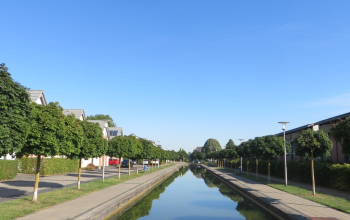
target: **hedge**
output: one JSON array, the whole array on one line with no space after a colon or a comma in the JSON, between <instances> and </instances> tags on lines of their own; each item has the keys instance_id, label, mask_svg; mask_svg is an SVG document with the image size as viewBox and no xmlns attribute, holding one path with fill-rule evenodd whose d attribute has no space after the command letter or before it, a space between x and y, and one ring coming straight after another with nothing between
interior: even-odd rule
<instances>
[{"instance_id":1,"label":"hedge","mask_svg":"<svg viewBox=\"0 0 350 220\"><path fill-rule=\"evenodd\" d=\"M342 190L350 191L350 164L335 164L328 162L315 162L314 165L315 176L315 180L316 186L322 186L335 189ZM288 179L291 180L307 183L312 183L311 176L311 161L287 161L288 175ZM284 178L284 161L270 161L270 166L271 176L275 176L277 177ZM261 174L268 175L268 161L258 161L258 173ZM256 164L255 160L249 160L249 172L254 173L256 172ZM243 172L246 172L247 168L247 161L243 161ZM237 170L241 161L237 161ZM231 168L231 163L228 163L227 166ZM232 163L232 167L234 168L234 163Z\"/></svg>"},{"instance_id":2,"label":"hedge","mask_svg":"<svg viewBox=\"0 0 350 220\"><path fill-rule=\"evenodd\" d=\"M63 158L45 158L41 160L40 174L43 175L49 175L62 174L74 172L78 172L78 170L79 160L74 160ZM20 163L19 170L20 173L33 174L35 175L37 158L23 158L19 159Z\"/></svg>"},{"instance_id":3,"label":"hedge","mask_svg":"<svg viewBox=\"0 0 350 220\"><path fill-rule=\"evenodd\" d=\"M17 176L18 170L18 160L0 160L0 180L5 180L12 179Z\"/></svg>"}]
</instances>

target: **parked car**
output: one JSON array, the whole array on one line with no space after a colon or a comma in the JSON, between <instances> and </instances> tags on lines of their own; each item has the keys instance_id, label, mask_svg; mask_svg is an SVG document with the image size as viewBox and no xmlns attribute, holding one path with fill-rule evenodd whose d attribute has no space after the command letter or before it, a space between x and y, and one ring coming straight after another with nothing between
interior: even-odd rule
<instances>
[{"instance_id":1,"label":"parked car","mask_svg":"<svg viewBox=\"0 0 350 220\"><path fill-rule=\"evenodd\" d=\"M137 165L137 161L135 160L131 160L131 162L133 165Z\"/></svg>"},{"instance_id":2,"label":"parked car","mask_svg":"<svg viewBox=\"0 0 350 220\"><path fill-rule=\"evenodd\" d=\"M109 165L112 166L110 165L114 166L119 165L119 159L109 159Z\"/></svg>"},{"instance_id":3,"label":"parked car","mask_svg":"<svg viewBox=\"0 0 350 220\"><path fill-rule=\"evenodd\" d=\"M152 162L152 164L157 164L155 165L159 164L159 163L158 159L153 159Z\"/></svg>"},{"instance_id":4,"label":"parked car","mask_svg":"<svg viewBox=\"0 0 350 220\"><path fill-rule=\"evenodd\" d=\"M130 160L126 159L122 161L121 167L125 167L128 168L129 166L129 161ZM133 167L133 163L130 163L130 166Z\"/></svg>"},{"instance_id":5,"label":"parked car","mask_svg":"<svg viewBox=\"0 0 350 220\"><path fill-rule=\"evenodd\" d=\"M148 159L143 159L142 164L147 165L149 164Z\"/></svg>"}]
</instances>

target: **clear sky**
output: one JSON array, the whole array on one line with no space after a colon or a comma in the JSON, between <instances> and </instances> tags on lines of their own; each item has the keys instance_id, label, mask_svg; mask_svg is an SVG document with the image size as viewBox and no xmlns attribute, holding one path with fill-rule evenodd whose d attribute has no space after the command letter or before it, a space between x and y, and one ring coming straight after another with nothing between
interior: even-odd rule
<instances>
[{"instance_id":1,"label":"clear sky","mask_svg":"<svg viewBox=\"0 0 350 220\"><path fill-rule=\"evenodd\" d=\"M259 1L207 0L97 1L88 0L80 1L36 1L10 1L0 0L1 10L0 16L1 32L0 63L5 63L14 79L30 89L44 90L48 102L57 101L66 109L78 108L85 110L86 115L109 114L126 135L133 133L139 136L160 142L164 149L190 151L199 146L203 146L207 139L216 138L223 147L231 137L237 145L239 138L247 139L281 132L281 126L277 121L290 121L287 130L350 111L350 12L350 1Z\"/></svg>"}]
</instances>

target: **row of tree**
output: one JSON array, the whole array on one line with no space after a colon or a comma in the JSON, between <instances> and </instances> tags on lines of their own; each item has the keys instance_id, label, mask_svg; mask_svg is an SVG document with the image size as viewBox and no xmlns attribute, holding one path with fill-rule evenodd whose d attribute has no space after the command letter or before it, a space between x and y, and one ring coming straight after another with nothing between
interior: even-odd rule
<instances>
[{"instance_id":1,"label":"row of tree","mask_svg":"<svg viewBox=\"0 0 350 220\"><path fill-rule=\"evenodd\" d=\"M0 156L8 154L15 155L18 157L28 156L32 154L37 156L37 162L33 201L37 201L37 195L39 180L39 175L41 160L42 156L49 156L64 155L70 159L79 159L78 189L80 188L81 160L98 157L105 155L139 159L151 159L155 158L177 160L183 156L181 149L178 153L173 151L165 151L156 147L149 141L141 139L137 140L134 136L120 137L110 140L110 148L107 141L103 136L102 130L98 124L76 119L74 115L63 115L63 108L57 103L50 103L46 106L41 105L31 102L25 87L14 81L4 64L0 64Z\"/></svg>"}]
</instances>

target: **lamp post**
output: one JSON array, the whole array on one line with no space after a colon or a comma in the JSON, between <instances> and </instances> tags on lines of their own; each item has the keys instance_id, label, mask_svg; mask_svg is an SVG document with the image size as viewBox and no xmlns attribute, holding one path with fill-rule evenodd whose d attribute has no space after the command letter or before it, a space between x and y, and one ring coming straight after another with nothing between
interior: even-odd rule
<instances>
[{"instance_id":1,"label":"lamp post","mask_svg":"<svg viewBox=\"0 0 350 220\"><path fill-rule=\"evenodd\" d=\"M240 163L241 161L240 166L242 172L242 167L243 169L242 164L242 157L241 156L240 160L241 158ZM241 143L242 143L244 139L239 139L241 145Z\"/></svg>"},{"instance_id":2,"label":"lamp post","mask_svg":"<svg viewBox=\"0 0 350 220\"><path fill-rule=\"evenodd\" d=\"M285 171L285 186L287 186L287 166L286 155L286 151L285 136L286 124L290 123L288 122L277 122L281 124L282 124L282 129L284 133L284 155Z\"/></svg>"}]
</instances>

